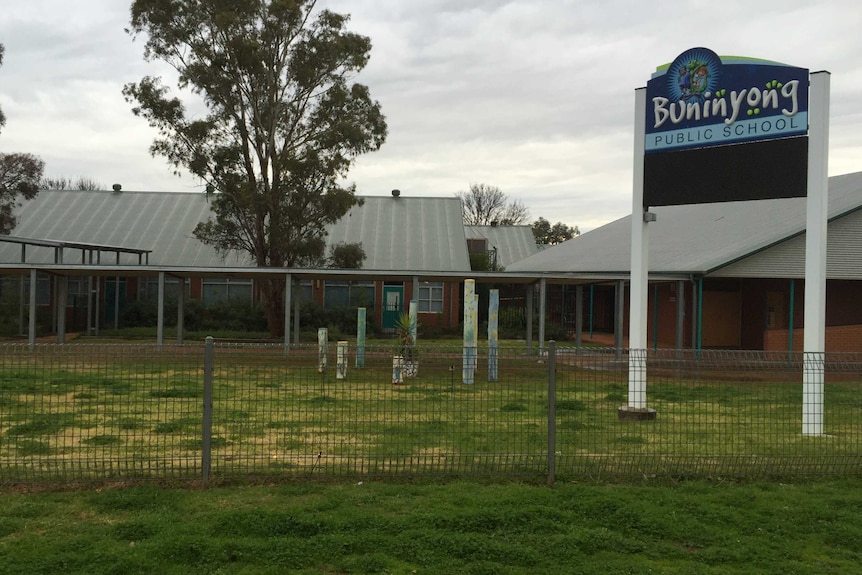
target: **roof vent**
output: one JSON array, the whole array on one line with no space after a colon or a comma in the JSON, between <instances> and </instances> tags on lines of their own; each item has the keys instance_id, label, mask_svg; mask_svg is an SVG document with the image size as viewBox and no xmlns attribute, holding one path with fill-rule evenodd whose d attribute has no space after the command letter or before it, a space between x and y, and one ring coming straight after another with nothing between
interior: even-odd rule
<instances>
[{"instance_id":1,"label":"roof vent","mask_svg":"<svg viewBox=\"0 0 862 575\"><path fill-rule=\"evenodd\" d=\"M122 188L121 184L115 183L117 184L113 184L112 188L114 192L121 192Z\"/></svg>"},{"instance_id":2,"label":"roof vent","mask_svg":"<svg viewBox=\"0 0 862 575\"><path fill-rule=\"evenodd\" d=\"M393 198L397 198L399 197L401 192L400 191L399 189L393 189L391 192Z\"/></svg>"}]
</instances>

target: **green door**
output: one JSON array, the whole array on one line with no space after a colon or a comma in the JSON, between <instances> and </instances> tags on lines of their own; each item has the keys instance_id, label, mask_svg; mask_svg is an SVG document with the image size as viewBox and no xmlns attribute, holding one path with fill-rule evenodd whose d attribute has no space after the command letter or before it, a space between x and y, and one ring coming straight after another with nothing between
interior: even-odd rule
<instances>
[{"instance_id":1,"label":"green door","mask_svg":"<svg viewBox=\"0 0 862 575\"><path fill-rule=\"evenodd\" d=\"M126 303L126 282L125 278L120 278L119 283L119 290L117 290L117 284L115 278L109 278L105 280L104 309L104 327L114 328L117 321L116 313L117 305L117 295L119 295L119 310L122 311Z\"/></svg>"},{"instance_id":2,"label":"green door","mask_svg":"<svg viewBox=\"0 0 862 575\"><path fill-rule=\"evenodd\" d=\"M383 286L383 293L382 328L385 330L394 330L399 316L402 311L403 294L404 290L403 286Z\"/></svg>"}]
</instances>

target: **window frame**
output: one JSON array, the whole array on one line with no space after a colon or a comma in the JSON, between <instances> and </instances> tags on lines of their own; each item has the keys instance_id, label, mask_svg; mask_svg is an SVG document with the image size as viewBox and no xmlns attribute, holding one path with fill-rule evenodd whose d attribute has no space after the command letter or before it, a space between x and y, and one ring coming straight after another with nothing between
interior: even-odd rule
<instances>
[{"instance_id":1,"label":"window frame","mask_svg":"<svg viewBox=\"0 0 862 575\"><path fill-rule=\"evenodd\" d=\"M444 312L445 286L445 282L420 282L416 299L418 312L423 313L430 313L441 314Z\"/></svg>"}]
</instances>

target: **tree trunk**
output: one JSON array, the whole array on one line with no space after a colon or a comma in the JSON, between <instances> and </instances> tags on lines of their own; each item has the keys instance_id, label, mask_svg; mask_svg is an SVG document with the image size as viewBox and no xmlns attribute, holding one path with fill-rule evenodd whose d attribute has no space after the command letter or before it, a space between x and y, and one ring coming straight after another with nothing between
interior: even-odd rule
<instances>
[{"instance_id":1,"label":"tree trunk","mask_svg":"<svg viewBox=\"0 0 862 575\"><path fill-rule=\"evenodd\" d=\"M261 295L270 336L276 338L283 336L285 327L284 323L285 305L284 299L285 279L268 279L261 282Z\"/></svg>"}]
</instances>

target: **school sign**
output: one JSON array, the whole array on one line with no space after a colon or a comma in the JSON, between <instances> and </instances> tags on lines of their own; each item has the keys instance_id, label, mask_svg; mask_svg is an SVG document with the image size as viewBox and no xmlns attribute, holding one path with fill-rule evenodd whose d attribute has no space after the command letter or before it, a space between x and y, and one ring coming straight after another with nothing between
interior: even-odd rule
<instances>
[{"instance_id":1,"label":"school sign","mask_svg":"<svg viewBox=\"0 0 862 575\"><path fill-rule=\"evenodd\" d=\"M825 368L825 334L830 73L826 71L814 72L765 60L719 56L705 48L692 48L679 55L673 62L658 69L644 88L636 89L631 239L628 402L619 409L620 420L653 419L656 411L647 406L647 322L649 271L649 226L660 219L681 217L678 210L668 210L660 215L649 210L651 206L806 197L806 236L802 408L801 420L803 436L823 435Z\"/></svg>"},{"instance_id":2,"label":"school sign","mask_svg":"<svg viewBox=\"0 0 862 575\"><path fill-rule=\"evenodd\" d=\"M695 48L685 52L670 64L655 73L647 85L648 110L645 148L648 153L802 135L807 132L808 94L808 70L768 61L734 57L721 58L707 48Z\"/></svg>"},{"instance_id":3,"label":"school sign","mask_svg":"<svg viewBox=\"0 0 862 575\"><path fill-rule=\"evenodd\" d=\"M706 48L692 48L681 54L670 64L659 67L647 84L644 150L645 154L645 205L649 206L805 196L805 170L807 153L809 70L765 60L736 57L721 57ZM695 175L681 178L682 173Z\"/></svg>"}]
</instances>

